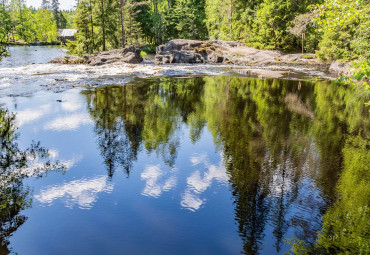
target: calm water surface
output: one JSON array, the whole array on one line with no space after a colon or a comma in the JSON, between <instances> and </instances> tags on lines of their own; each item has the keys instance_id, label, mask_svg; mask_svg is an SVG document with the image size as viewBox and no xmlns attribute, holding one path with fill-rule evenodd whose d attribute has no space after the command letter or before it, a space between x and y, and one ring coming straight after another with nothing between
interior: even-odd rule
<instances>
[{"instance_id":1,"label":"calm water surface","mask_svg":"<svg viewBox=\"0 0 370 255\"><path fill-rule=\"evenodd\" d=\"M0 156L2 171L2 203L0 223L1 253L15 252L20 254L283 254L292 247L285 242L292 238L303 240L306 245L314 244L322 227L322 217L336 200L336 188L345 160L342 151L351 136L368 142L370 118L363 106L365 98L351 97L357 91L324 82L306 82L229 77L203 77L199 78L171 78L137 79L123 86L108 86L88 89L74 88L59 93L41 90L25 96L1 96L0 101L2 151Z\"/></svg>"},{"instance_id":2,"label":"calm water surface","mask_svg":"<svg viewBox=\"0 0 370 255\"><path fill-rule=\"evenodd\" d=\"M39 64L43 64L48 62L55 58L64 56L65 54L64 50L58 47L52 46L17 46L13 47L9 47L9 56L4 58L0 62L0 68L10 68L19 67L27 65Z\"/></svg>"}]
</instances>

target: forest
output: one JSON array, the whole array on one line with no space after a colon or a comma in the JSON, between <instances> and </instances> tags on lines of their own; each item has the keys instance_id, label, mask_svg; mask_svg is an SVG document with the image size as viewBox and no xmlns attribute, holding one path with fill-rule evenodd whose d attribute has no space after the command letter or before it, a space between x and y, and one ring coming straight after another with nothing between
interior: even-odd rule
<instances>
[{"instance_id":1,"label":"forest","mask_svg":"<svg viewBox=\"0 0 370 255\"><path fill-rule=\"evenodd\" d=\"M73 21L73 11L63 11L59 9L59 0L54 0L50 1L45 0L39 8L27 7L24 0L3 0L0 4L0 56L6 54L6 45L10 44L25 45L32 42L51 43L57 44L58 36L58 29L71 28Z\"/></svg>"},{"instance_id":2,"label":"forest","mask_svg":"<svg viewBox=\"0 0 370 255\"><path fill-rule=\"evenodd\" d=\"M2 0L0 11L0 42L4 52L4 45L9 42L21 41L28 42L40 41L51 42L57 40L57 29L64 28L78 28L77 40L68 44L71 53L80 55L118 48L133 44L143 46L148 53L153 52L156 46L176 38L210 40L232 40L242 42L249 46L264 49L277 49L286 52L300 52L303 44L304 52L316 52L317 56L324 61L339 60L347 61L360 58L366 59L370 51L370 2L366 0L307 0L303 1L291 0L231 0L227 1L215 0L154 0L150 1L136 0L80 0L76 2L76 11L60 11L58 0L44 0L40 8L36 9L26 7L25 0Z\"/></svg>"}]
</instances>

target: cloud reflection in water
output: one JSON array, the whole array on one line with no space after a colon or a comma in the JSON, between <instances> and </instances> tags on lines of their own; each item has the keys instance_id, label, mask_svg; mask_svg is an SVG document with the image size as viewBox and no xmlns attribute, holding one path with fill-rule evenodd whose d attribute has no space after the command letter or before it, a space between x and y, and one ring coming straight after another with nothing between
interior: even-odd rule
<instances>
[{"instance_id":1,"label":"cloud reflection in water","mask_svg":"<svg viewBox=\"0 0 370 255\"><path fill-rule=\"evenodd\" d=\"M177 182L177 178L175 176L171 176L165 181L161 183L159 183L159 182L164 173L160 168L160 165L150 165L146 167L144 171L141 175L141 179L146 181L146 185L142 193L141 194L145 196L154 197L156 198L160 196L163 192L171 190L172 188L176 186Z\"/></svg>"},{"instance_id":2,"label":"cloud reflection in water","mask_svg":"<svg viewBox=\"0 0 370 255\"><path fill-rule=\"evenodd\" d=\"M98 198L98 194L102 192L109 193L113 192L113 185L108 181L108 177L104 176L98 176L91 179L82 179L73 181L60 185L56 185L50 188L41 191L39 195L35 195L35 199L42 203L51 205L55 200L59 199L63 199L66 207L71 208L77 206L81 209L90 209L97 200Z\"/></svg>"},{"instance_id":3,"label":"cloud reflection in water","mask_svg":"<svg viewBox=\"0 0 370 255\"><path fill-rule=\"evenodd\" d=\"M18 111L16 114L16 125L19 127L37 120L40 119L51 112L52 108L50 104L46 104L34 109L29 108L21 111Z\"/></svg>"},{"instance_id":4,"label":"cloud reflection in water","mask_svg":"<svg viewBox=\"0 0 370 255\"><path fill-rule=\"evenodd\" d=\"M181 207L191 211L195 211L199 210L206 200L205 198L201 198L201 194L205 192L216 181L221 184L227 184L228 180L229 179L224 166L223 157L217 166L208 162L208 158L206 154L199 154L190 158L193 167L199 168L193 172L186 180L187 187L182 194L180 203ZM176 172L171 171L166 173L165 171L161 169L160 165L148 165L141 174L141 179L145 181L145 186L141 194L148 197L158 198L165 192L173 189L177 185L178 181L177 177L175 176Z\"/></svg>"},{"instance_id":5,"label":"cloud reflection in water","mask_svg":"<svg viewBox=\"0 0 370 255\"><path fill-rule=\"evenodd\" d=\"M228 176L222 159L217 166L209 163L206 155L204 154L193 156L190 160L194 167L198 165L203 164L206 171L203 175L199 170L194 171L191 176L187 178L187 188L182 196L181 206L191 211L196 211L205 203L206 199L200 199L201 194L207 190L211 186L214 181L216 181L223 184L227 184L228 180Z\"/></svg>"},{"instance_id":6,"label":"cloud reflection in water","mask_svg":"<svg viewBox=\"0 0 370 255\"><path fill-rule=\"evenodd\" d=\"M90 117L87 113L75 113L77 114L72 114L68 116L64 117L60 117L55 119L54 120L49 122L44 125L44 129L47 130L63 131L68 130L75 130L84 125L92 124L93 122Z\"/></svg>"}]
</instances>

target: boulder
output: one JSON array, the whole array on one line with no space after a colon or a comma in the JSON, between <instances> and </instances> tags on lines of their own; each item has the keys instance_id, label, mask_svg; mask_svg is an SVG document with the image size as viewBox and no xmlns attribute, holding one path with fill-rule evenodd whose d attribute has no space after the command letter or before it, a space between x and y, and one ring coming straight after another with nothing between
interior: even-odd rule
<instances>
[{"instance_id":1,"label":"boulder","mask_svg":"<svg viewBox=\"0 0 370 255\"><path fill-rule=\"evenodd\" d=\"M180 39L176 39L156 48L155 64L180 63L228 63L243 64L251 62L257 63L259 61L267 57L269 61L273 61L276 56L280 56L282 54L277 51L263 51L246 46L241 43L232 41L222 41L220 40L208 41L190 40Z\"/></svg>"},{"instance_id":2,"label":"boulder","mask_svg":"<svg viewBox=\"0 0 370 255\"><path fill-rule=\"evenodd\" d=\"M186 63L222 63L244 65L252 66L255 65L261 66L274 65L285 65L289 66L294 65L302 65L311 67L315 66L323 70L327 70L328 66L327 63L321 63L314 54L284 54L283 52L276 50L262 50L247 46L240 42L216 40L210 41L189 40L181 39L170 40L167 44L159 46L156 50L155 64Z\"/></svg>"},{"instance_id":3,"label":"boulder","mask_svg":"<svg viewBox=\"0 0 370 255\"><path fill-rule=\"evenodd\" d=\"M61 64L84 64L86 63L86 59L83 57L70 56L67 56L63 57L59 57L52 60L48 63Z\"/></svg>"},{"instance_id":4,"label":"boulder","mask_svg":"<svg viewBox=\"0 0 370 255\"><path fill-rule=\"evenodd\" d=\"M123 62L124 63L136 64L140 63L144 60L141 56L141 50L133 46L131 46L124 48L101 52L97 54L93 55L87 55L83 57L68 56L54 59L48 63L72 64L86 64L94 66L97 66L106 64Z\"/></svg>"},{"instance_id":5,"label":"boulder","mask_svg":"<svg viewBox=\"0 0 370 255\"><path fill-rule=\"evenodd\" d=\"M140 63L144 60L143 59L141 55L141 49L135 47L131 45L132 46L127 47L123 49L123 62L127 63L136 64Z\"/></svg>"},{"instance_id":6,"label":"boulder","mask_svg":"<svg viewBox=\"0 0 370 255\"><path fill-rule=\"evenodd\" d=\"M197 50L200 49L204 43L204 41L179 39L175 39L168 42L167 44L159 46L156 49L155 64L179 63L205 63L206 61L205 55L206 56L205 52Z\"/></svg>"},{"instance_id":7,"label":"boulder","mask_svg":"<svg viewBox=\"0 0 370 255\"><path fill-rule=\"evenodd\" d=\"M180 63L201 63L205 62L205 61L201 54L197 53L193 53L185 51L174 50L170 52L165 52L161 54L157 54L155 57L155 64Z\"/></svg>"},{"instance_id":8,"label":"boulder","mask_svg":"<svg viewBox=\"0 0 370 255\"><path fill-rule=\"evenodd\" d=\"M87 64L94 66L113 63L122 62L126 63L135 64L142 63L143 59L140 54L141 50L131 45L131 46L121 49L112 50L98 53L99 54L87 56Z\"/></svg>"},{"instance_id":9,"label":"boulder","mask_svg":"<svg viewBox=\"0 0 370 255\"><path fill-rule=\"evenodd\" d=\"M222 63L224 61L224 57L219 55L215 53L209 53L211 54L207 55L207 62L210 63Z\"/></svg>"}]
</instances>

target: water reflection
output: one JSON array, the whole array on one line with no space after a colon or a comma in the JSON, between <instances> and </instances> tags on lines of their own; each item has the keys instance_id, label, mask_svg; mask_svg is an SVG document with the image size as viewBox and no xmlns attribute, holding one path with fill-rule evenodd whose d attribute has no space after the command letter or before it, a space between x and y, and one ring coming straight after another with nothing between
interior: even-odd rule
<instances>
[{"instance_id":1,"label":"water reflection","mask_svg":"<svg viewBox=\"0 0 370 255\"><path fill-rule=\"evenodd\" d=\"M276 80L243 79L232 77L210 77L193 79L158 79L138 81L123 87L115 86L100 88L83 92L88 103L88 110L95 123L95 131L99 147L107 169L108 175L111 179L119 168L129 175L140 151L145 149L149 154L156 153L168 168L181 171L176 162L181 144L181 137L187 134L194 145L200 140L206 128L212 135L214 145L222 156L219 166L208 163L206 154L194 155L190 160L192 167L205 169L203 174L198 168L187 177L187 185L179 204L193 211L200 210L205 200L200 196L214 181L230 184L235 206L235 217L240 235L244 242L243 253L256 254L263 252L263 242L273 242L275 251L280 252L287 234L291 232L306 244L313 246L321 226L321 217L335 200L338 177L341 172L343 159L342 152L348 136L360 133L361 138L369 131L370 119L367 111L362 108L368 94L359 95L357 88L346 88L322 82L313 83ZM146 183L142 194L146 196L159 197L166 191L173 189L178 181L175 173L164 172L162 165L147 165L140 177Z\"/></svg>"},{"instance_id":2,"label":"water reflection","mask_svg":"<svg viewBox=\"0 0 370 255\"><path fill-rule=\"evenodd\" d=\"M194 167L195 166L201 168L203 164L204 173L201 173L199 169L193 172L187 179L187 188L184 193L182 197L181 206L182 206L192 211L196 211L205 203L205 199L201 199L201 194L205 192L212 184L215 181L224 184L228 183L229 177L226 172L223 160L222 159L218 165L209 164L206 154L202 154L198 155L194 155L190 160Z\"/></svg>"},{"instance_id":3,"label":"water reflection","mask_svg":"<svg viewBox=\"0 0 370 255\"><path fill-rule=\"evenodd\" d=\"M30 196L31 190L23 184L23 180L29 177L36 176L40 177L51 171L64 170L65 166L59 162L52 162L48 157L58 154L54 151L51 156L46 148L40 147L40 143L32 143L30 147L24 150L20 148L17 142L19 135L16 131L15 116L4 109L0 108L0 254L8 254L10 251L8 247L10 236L27 220L26 216L20 214L21 210L31 207L32 201Z\"/></svg>"},{"instance_id":4,"label":"water reflection","mask_svg":"<svg viewBox=\"0 0 370 255\"><path fill-rule=\"evenodd\" d=\"M67 116L59 117L58 117L44 125L44 129L47 130L61 131L70 130L76 130L82 126L85 125L91 124L92 122L89 115L88 114L80 113L74 113Z\"/></svg>"},{"instance_id":5,"label":"water reflection","mask_svg":"<svg viewBox=\"0 0 370 255\"><path fill-rule=\"evenodd\" d=\"M89 179L84 179L72 181L68 183L60 185L56 185L42 190L40 194L34 196L36 200L44 204L51 205L55 199L63 199L65 203L68 208L72 208L76 205L82 209L87 209L91 208L98 198L98 194L103 192L110 193L113 189L113 185L108 181L106 176L100 176Z\"/></svg>"},{"instance_id":6,"label":"water reflection","mask_svg":"<svg viewBox=\"0 0 370 255\"><path fill-rule=\"evenodd\" d=\"M140 148L142 137L141 138L142 128L143 106L141 102L145 97L145 93L136 89L127 89L127 87L105 87L93 91L85 92L88 103L88 110L95 123L95 132L97 136L99 146L106 165L108 176L112 177L117 166L121 166L129 176L132 163L137 158L137 154Z\"/></svg>"},{"instance_id":7,"label":"water reflection","mask_svg":"<svg viewBox=\"0 0 370 255\"><path fill-rule=\"evenodd\" d=\"M176 186L177 182L177 178L173 174L168 177L168 178L162 181L161 181L163 174L164 176L164 171L160 169L160 165L150 165L145 168L141 175L141 179L146 181L145 187L142 193L141 194L145 196L154 197L154 198L159 197L162 193L170 190Z\"/></svg>"},{"instance_id":8,"label":"water reflection","mask_svg":"<svg viewBox=\"0 0 370 255\"><path fill-rule=\"evenodd\" d=\"M25 124L31 123L41 118L45 115L51 112L51 106L50 104L46 104L41 106L36 109L32 109L30 108L17 112L16 119L16 123L19 128Z\"/></svg>"}]
</instances>

